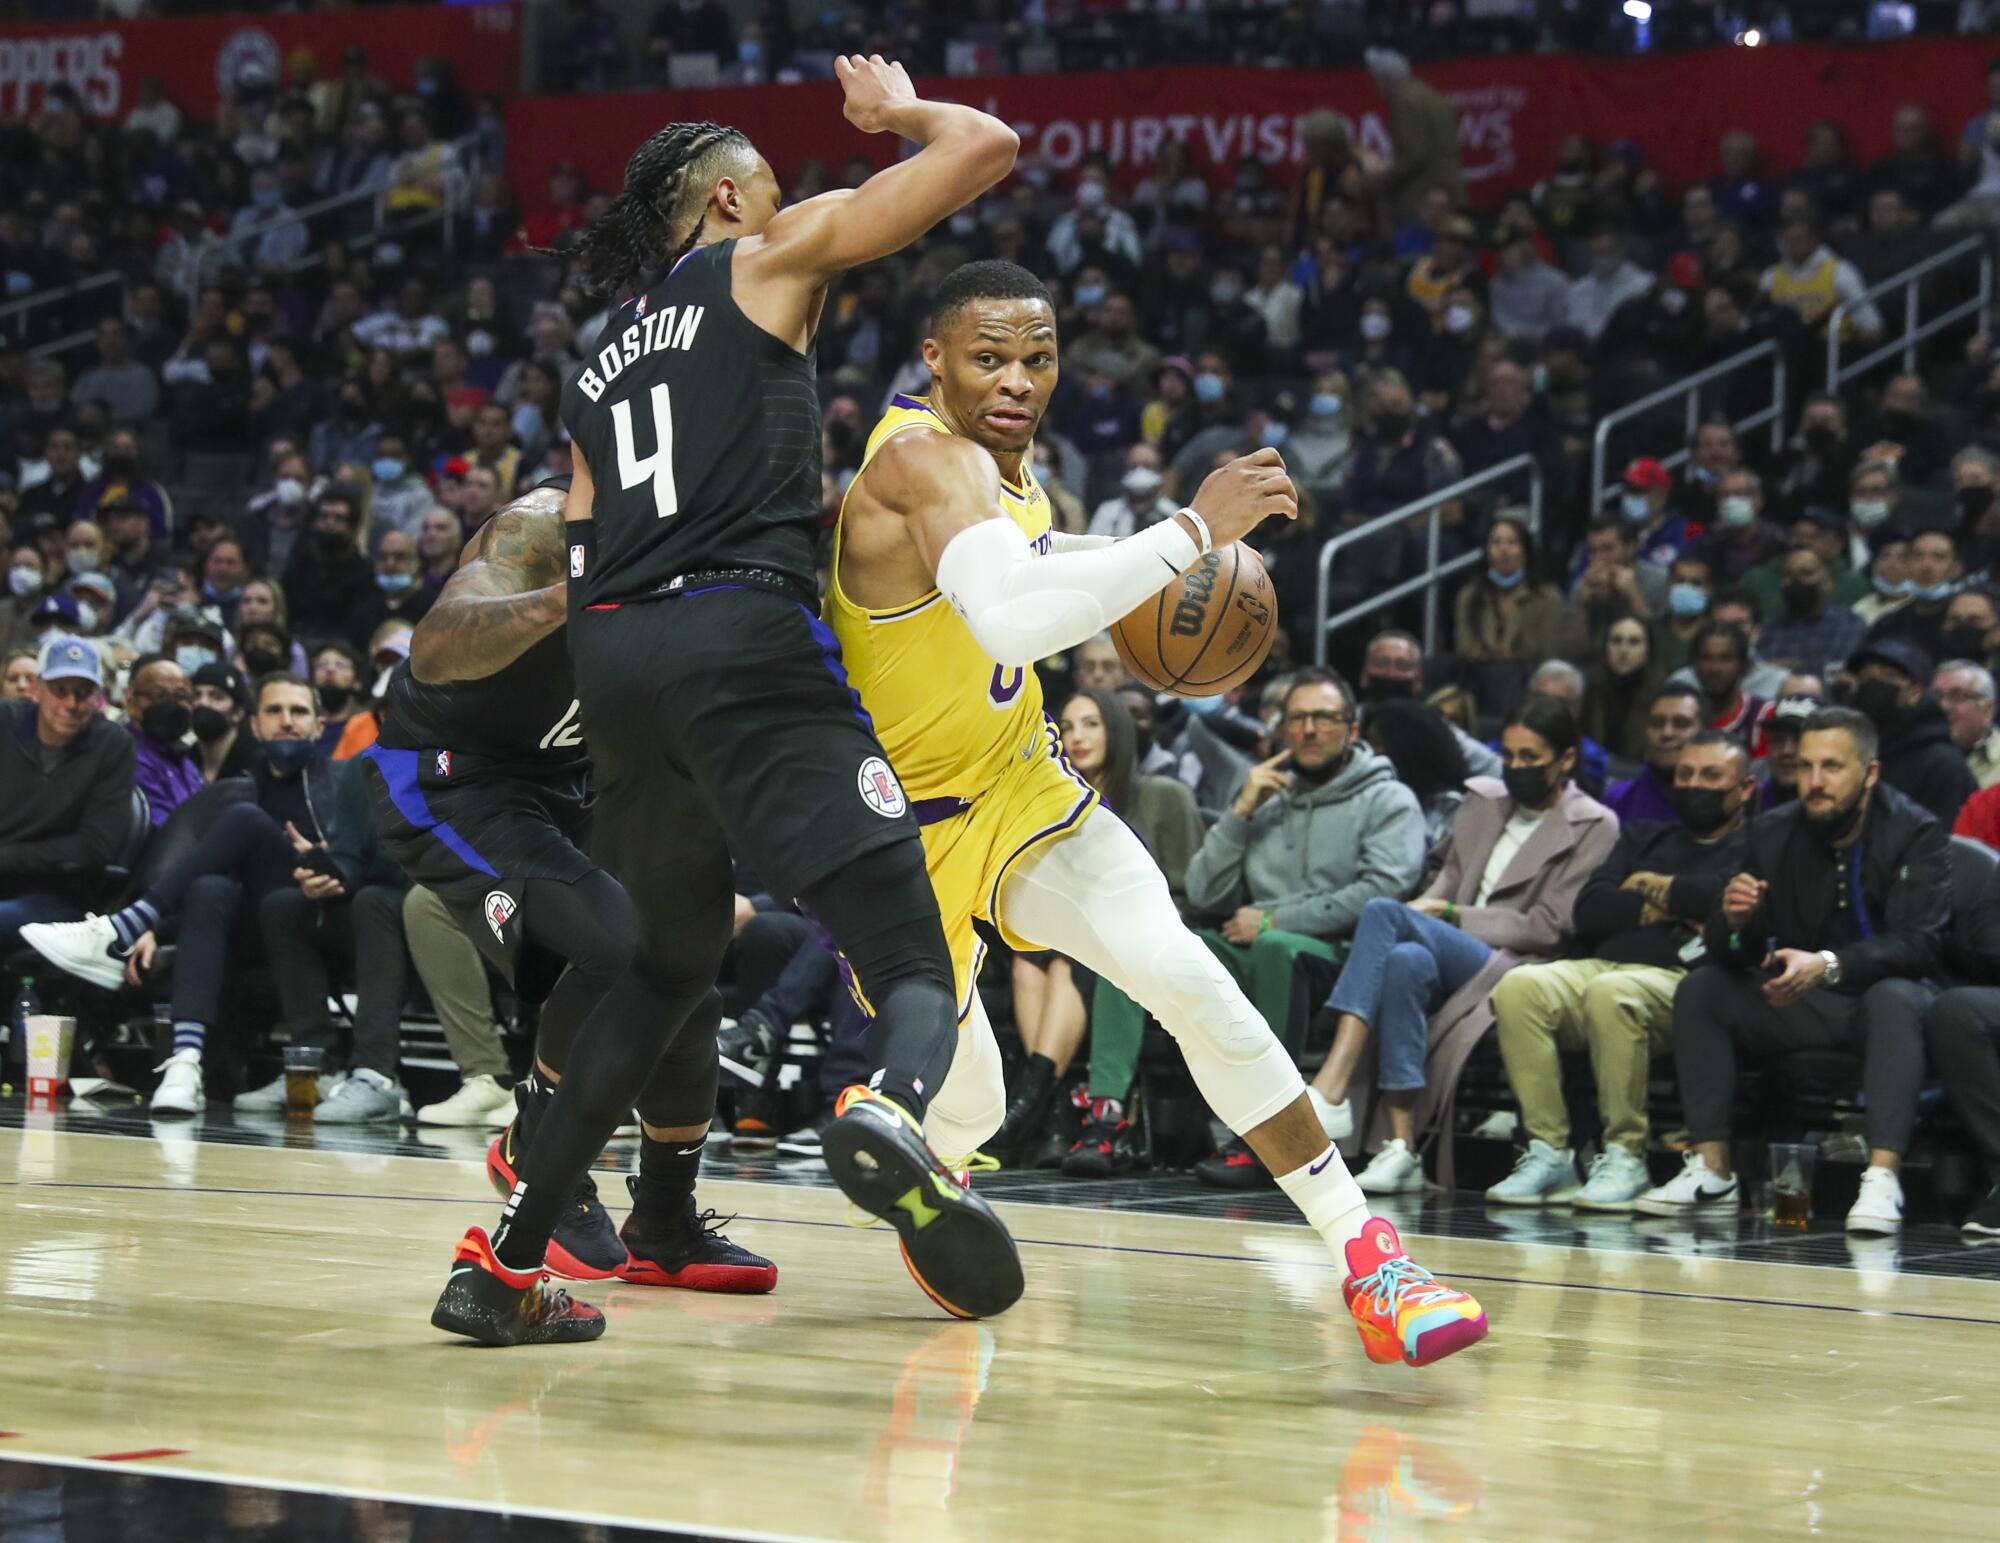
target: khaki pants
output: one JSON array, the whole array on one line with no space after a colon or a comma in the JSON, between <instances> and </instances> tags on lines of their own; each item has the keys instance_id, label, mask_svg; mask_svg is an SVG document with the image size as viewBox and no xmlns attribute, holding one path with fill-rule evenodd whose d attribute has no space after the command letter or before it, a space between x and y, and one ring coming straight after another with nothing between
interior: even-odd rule
<instances>
[{"instance_id":1,"label":"khaki pants","mask_svg":"<svg viewBox=\"0 0 2000 1543\"><path fill-rule=\"evenodd\" d=\"M460 929L441 899L423 886L412 886L403 899L403 921L409 952L435 1008L451 1055L464 1078L487 1074L504 1083L512 1077L502 1037L493 1017L491 990L480 951Z\"/></svg>"},{"instance_id":2,"label":"khaki pants","mask_svg":"<svg viewBox=\"0 0 2000 1543\"><path fill-rule=\"evenodd\" d=\"M1614 1141L1642 1156L1647 1135L1646 1088L1649 1059L1673 1047L1673 993L1686 971L1595 960L1577 960L1516 967L1503 977L1492 995L1500 1047L1529 1134L1561 1152L1570 1145L1568 1114L1562 1090L1559 1051L1587 1050L1594 1073L1607 1146Z\"/></svg>"}]
</instances>

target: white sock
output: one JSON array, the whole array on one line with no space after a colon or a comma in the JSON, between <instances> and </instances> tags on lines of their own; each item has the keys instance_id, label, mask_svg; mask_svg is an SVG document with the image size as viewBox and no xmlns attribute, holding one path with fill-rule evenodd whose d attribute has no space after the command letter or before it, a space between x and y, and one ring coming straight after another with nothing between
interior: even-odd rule
<instances>
[{"instance_id":1,"label":"white sock","mask_svg":"<svg viewBox=\"0 0 2000 1543\"><path fill-rule=\"evenodd\" d=\"M1315 1115L1323 1129L1328 1129L1328 1135L1333 1134L1329 1128L1335 1109L1342 1107L1345 1101L1340 1105L1335 1104L1316 1088L1308 1084L1306 1090Z\"/></svg>"},{"instance_id":2,"label":"white sock","mask_svg":"<svg viewBox=\"0 0 2000 1543\"><path fill-rule=\"evenodd\" d=\"M1342 1268L1346 1268L1345 1244L1358 1237L1371 1216L1367 1198L1359 1189L1335 1146L1330 1144L1319 1157L1287 1174L1276 1176L1278 1184L1327 1243Z\"/></svg>"}]
</instances>

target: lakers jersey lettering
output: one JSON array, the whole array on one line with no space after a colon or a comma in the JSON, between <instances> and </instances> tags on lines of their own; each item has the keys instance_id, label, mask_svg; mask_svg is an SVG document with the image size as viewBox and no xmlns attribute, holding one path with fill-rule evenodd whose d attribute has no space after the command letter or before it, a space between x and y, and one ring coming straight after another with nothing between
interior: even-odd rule
<instances>
[{"instance_id":1,"label":"lakers jersey lettering","mask_svg":"<svg viewBox=\"0 0 2000 1543\"><path fill-rule=\"evenodd\" d=\"M838 530L833 575L825 603L826 618L839 640L848 677L871 716L888 757L909 796L920 805L935 799L972 799L991 787L1010 767L1045 750L1045 718L1040 681L1031 668L998 666L982 649L939 590L892 610L871 610L851 602L840 585ZM1050 550L1053 520L1047 496L1024 466L1021 485L1002 483L1002 506L1039 554ZM902 432L952 432L925 399L898 395L868 440L859 479L884 444Z\"/></svg>"}]
</instances>

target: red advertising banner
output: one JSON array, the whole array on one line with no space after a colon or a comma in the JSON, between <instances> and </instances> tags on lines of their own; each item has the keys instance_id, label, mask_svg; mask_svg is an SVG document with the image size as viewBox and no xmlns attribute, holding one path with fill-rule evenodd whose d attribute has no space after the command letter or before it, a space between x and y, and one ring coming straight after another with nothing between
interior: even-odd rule
<instances>
[{"instance_id":1,"label":"red advertising banner","mask_svg":"<svg viewBox=\"0 0 2000 1543\"><path fill-rule=\"evenodd\" d=\"M449 57L465 90L474 94L510 91L517 84L520 41L518 5L505 3L412 6L291 13L221 14L172 19L33 23L0 25L0 119L24 119L40 113L47 88L65 82L76 91L88 116L119 119L136 103L138 82L157 76L169 100L196 117L212 116L223 89L254 74L276 83L289 78L288 62L296 50L310 51L321 79L336 73L343 49L358 44L367 51L370 69L393 87L409 88L420 58Z\"/></svg>"},{"instance_id":2,"label":"red advertising banner","mask_svg":"<svg viewBox=\"0 0 2000 1543\"><path fill-rule=\"evenodd\" d=\"M1756 135L1774 169L1797 166L1811 122L1829 117L1846 127L1862 164L1888 152L1891 114L1904 101L1928 106L1948 147L1969 115L1983 109L1990 40L1928 39L1876 45L1725 48L1616 61L1550 54L1457 60L1421 66L1420 75L1458 106L1463 163L1474 201L1489 203L1553 170L1559 141L1570 133L1640 143L1650 164L1676 185L1714 174L1723 131L1742 126ZM1187 138L1203 166L1228 168L1253 155L1282 179L1300 156L1300 122L1312 110L1325 107L1349 118L1363 146L1386 150L1385 107L1364 71L1180 68L1068 75L925 80L924 93L977 105L1008 120L1022 135L1023 149L1064 173L1092 151L1106 152L1123 182L1144 176L1168 138ZM857 154L882 165L898 148L889 136L863 136L842 119L837 85L813 84L515 99L507 111L510 163L523 207L532 212L545 201L548 171L559 161L574 161L593 187L619 187L625 158L648 133L676 119L710 119L743 127L784 178L809 157L838 164Z\"/></svg>"}]
</instances>

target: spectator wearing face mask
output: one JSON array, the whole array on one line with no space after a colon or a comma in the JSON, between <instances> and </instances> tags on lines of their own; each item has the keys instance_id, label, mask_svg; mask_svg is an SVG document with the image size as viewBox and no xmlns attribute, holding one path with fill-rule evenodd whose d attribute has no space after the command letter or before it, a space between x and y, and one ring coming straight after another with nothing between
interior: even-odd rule
<instances>
[{"instance_id":1,"label":"spectator wearing face mask","mask_svg":"<svg viewBox=\"0 0 2000 1543\"><path fill-rule=\"evenodd\" d=\"M1395 310L1387 299L1375 296L1363 302L1355 326L1356 341L1343 350L1339 363L1352 380L1375 379L1388 371L1407 377L1414 372L1418 362L1416 351L1398 336Z\"/></svg>"},{"instance_id":2,"label":"spectator wearing face mask","mask_svg":"<svg viewBox=\"0 0 2000 1543\"><path fill-rule=\"evenodd\" d=\"M1104 500L1093 513L1086 532L1091 535L1122 538L1172 516L1178 506L1162 494L1163 481L1158 450L1142 441L1128 449L1118 497Z\"/></svg>"},{"instance_id":3,"label":"spectator wearing face mask","mask_svg":"<svg viewBox=\"0 0 2000 1543\"><path fill-rule=\"evenodd\" d=\"M1497 234L1498 265L1489 289L1492 320L1497 330L1507 339L1533 344L1566 322L1569 282L1562 272L1543 258L1530 227L1519 226L1504 229Z\"/></svg>"},{"instance_id":4,"label":"spectator wearing face mask","mask_svg":"<svg viewBox=\"0 0 2000 1543\"><path fill-rule=\"evenodd\" d=\"M1634 821L1678 823L1680 816L1671 797L1681 750L1695 734L1704 732L1702 699L1696 689L1676 682L1655 685L1643 710L1642 744L1644 764L1636 776L1609 785L1604 801L1627 827Z\"/></svg>"},{"instance_id":5,"label":"spectator wearing face mask","mask_svg":"<svg viewBox=\"0 0 2000 1543\"><path fill-rule=\"evenodd\" d=\"M1624 303L1648 292L1653 283L1653 276L1627 259L1625 237L1616 229L1600 229L1588 239L1588 272L1570 283L1566 301L1565 324L1581 331L1593 343L1600 337L1613 313Z\"/></svg>"},{"instance_id":6,"label":"spectator wearing face mask","mask_svg":"<svg viewBox=\"0 0 2000 1543\"><path fill-rule=\"evenodd\" d=\"M314 424L309 436L309 453L312 467L322 473L329 473L335 465L343 461L368 463L384 428L373 417L366 387L359 379L350 379L342 384L335 402L333 417Z\"/></svg>"},{"instance_id":7,"label":"spectator wearing face mask","mask_svg":"<svg viewBox=\"0 0 2000 1543\"><path fill-rule=\"evenodd\" d=\"M367 710L368 667L359 650L344 640L323 641L311 649L311 680L322 709L320 748L331 760L347 759L338 753L345 742L351 721Z\"/></svg>"},{"instance_id":8,"label":"spectator wearing face mask","mask_svg":"<svg viewBox=\"0 0 2000 1543\"><path fill-rule=\"evenodd\" d=\"M1880 737L1881 780L1930 813L1949 829L1965 803L1980 787L1965 757L1954 742L1950 718L1926 689L1932 678L1931 660L1911 643L1890 640L1871 641L1848 658L1847 668L1854 682L1848 704L1868 718Z\"/></svg>"},{"instance_id":9,"label":"spectator wearing face mask","mask_svg":"<svg viewBox=\"0 0 2000 1543\"><path fill-rule=\"evenodd\" d=\"M9 559L7 592L0 596L0 646L15 648L31 644L35 630L32 618L44 595L46 587L46 564L38 548L26 542L16 545Z\"/></svg>"},{"instance_id":10,"label":"spectator wearing face mask","mask_svg":"<svg viewBox=\"0 0 2000 1543\"><path fill-rule=\"evenodd\" d=\"M1818 550L1798 546L1784 556L1782 570L1782 616L1763 624L1759 645L1760 654L1770 662L1812 674L1822 674L1829 665L1848 658L1868 631L1865 624L1846 606L1834 602L1834 582Z\"/></svg>"},{"instance_id":11,"label":"spectator wearing face mask","mask_svg":"<svg viewBox=\"0 0 2000 1543\"><path fill-rule=\"evenodd\" d=\"M1539 574L1535 540L1523 516L1504 511L1494 517L1484 543L1486 566L1462 585L1454 602L1456 650L1461 658L1474 663L1537 661L1559 651L1565 626L1564 606L1560 590Z\"/></svg>"},{"instance_id":12,"label":"spectator wearing face mask","mask_svg":"<svg viewBox=\"0 0 2000 1543\"><path fill-rule=\"evenodd\" d=\"M1422 700L1424 696L1424 674L1421 644L1411 633L1387 629L1372 638L1366 650L1357 685L1363 707L1390 700ZM1472 776L1497 776L1502 766L1498 753L1474 739L1459 724L1452 723L1452 732Z\"/></svg>"},{"instance_id":13,"label":"spectator wearing face mask","mask_svg":"<svg viewBox=\"0 0 2000 1543\"><path fill-rule=\"evenodd\" d=\"M204 604L217 612L226 628L235 626L237 607L245 585L252 575L241 544L232 538L224 538L212 543L203 559L201 597Z\"/></svg>"},{"instance_id":14,"label":"spectator wearing face mask","mask_svg":"<svg viewBox=\"0 0 2000 1543\"><path fill-rule=\"evenodd\" d=\"M1637 562L1665 569L1700 542L1700 528L1671 508L1672 478L1664 464L1655 458L1641 457L1629 462L1623 472L1618 511L1635 534Z\"/></svg>"},{"instance_id":15,"label":"spectator wearing face mask","mask_svg":"<svg viewBox=\"0 0 2000 1543\"><path fill-rule=\"evenodd\" d=\"M1667 605L1660 635L1662 660L1670 672L1683 670L1691 660L1695 637L1708 619L1711 593L1710 569L1706 558L1697 550L1674 559L1668 570Z\"/></svg>"},{"instance_id":16,"label":"spectator wearing face mask","mask_svg":"<svg viewBox=\"0 0 2000 1543\"><path fill-rule=\"evenodd\" d=\"M378 539L388 531L399 531L413 539L418 535L424 515L435 502L430 489L412 467L407 450L407 442L398 434L386 432L378 437L370 469L373 479L373 527Z\"/></svg>"},{"instance_id":17,"label":"spectator wearing face mask","mask_svg":"<svg viewBox=\"0 0 2000 1543\"><path fill-rule=\"evenodd\" d=\"M436 593L422 584L416 543L410 536L397 529L384 533L377 548L374 565L377 594L357 619L358 630L372 638L384 624L393 621L412 627L424 617L436 599Z\"/></svg>"},{"instance_id":18,"label":"spectator wearing face mask","mask_svg":"<svg viewBox=\"0 0 2000 1543\"><path fill-rule=\"evenodd\" d=\"M190 797L204 786L200 760L186 742L192 721L193 689L188 672L166 655L143 656L133 663L125 691L124 706L127 726L135 745L135 780L148 799L152 826L157 829Z\"/></svg>"},{"instance_id":19,"label":"spectator wearing face mask","mask_svg":"<svg viewBox=\"0 0 2000 1543\"><path fill-rule=\"evenodd\" d=\"M1304 410L1293 428L1284 451L1287 469L1295 482L1321 503L1336 497L1344 485L1353 444L1349 410L1350 389L1347 377L1336 370L1318 374L1304 403Z\"/></svg>"},{"instance_id":20,"label":"spectator wearing face mask","mask_svg":"<svg viewBox=\"0 0 2000 1543\"><path fill-rule=\"evenodd\" d=\"M1072 207L1057 218L1050 228L1045 247L1059 274L1070 274L1081 268L1090 249L1094 247L1136 270L1144 258L1138 227L1129 213L1112 205L1109 173L1102 166L1088 165L1079 174Z\"/></svg>"},{"instance_id":21,"label":"spectator wearing face mask","mask_svg":"<svg viewBox=\"0 0 2000 1543\"><path fill-rule=\"evenodd\" d=\"M1665 608L1669 582L1667 573L1657 566L1639 564L1633 529L1621 515L1599 515L1590 524L1580 551L1581 566L1569 596L1571 604L1565 652L1576 658L1595 655L1610 625L1627 615L1648 622Z\"/></svg>"},{"instance_id":22,"label":"spectator wearing face mask","mask_svg":"<svg viewBox=\"0 0 2000 1543\"><path fill-rule=\"evenodd\" d=\"M1761 478L1747 468L1735 467L1722 474L1717 484L1716 519L1705 548L1717 581L1726 584L1736 584L1754 567L1770 558L1785 545L1783 531L1764 517L1764 492Z\"/></svg>"},{"instance_id":23,"label":"spectator wearing face mask","mask_svg":"<svg viewBox=\"0 0 2000 1543\"><path fill-rule=\"evenodd\" d=\"M190 727L205 784L248 774L255 754L256 741L246 730L244 721L250 692L242 673L229 664L219 662L202 666L193 673Z\"/></svg>"},{"instance_id":24,"label":"spectator wearing face mask","mask_svg":"<svg viewBox=\"0 0 2000 1543\"><path fill-rule=\"evenodd\" d=\"M1964 573L1957 536L1947 530L1924 530L1910 537L1907 564L1908 603L1886 614L1869 628L1869 643L1892 640L1908 641L1932 658L1939 657L1944 647L1944 629L1952 597L1957 593Z\"/></svg>"},{"instance_id":25,"label":"spectator wearing face mask","mask_svg":"<svg viewBox=\"0 0 2000 1543\"><path fill-rule=\"evenodd\" d=\"M1773 488L1775 500L1796 514L1812 508L1838 509L1845 507L1850 495L1853 454L1848 432L1845 402L1836 393L1820 391L1808 395L1802 408L1799 428L1786 469Z\"/></svg>"},{"instance_id":26,"label":"spectator wearing face mask","mask_svg":"<svg viewBox=\"0 0 2000 1543\"><path fill-rule=\"evenodd\" d=\"M1178 489L1196 487L1222 452L1239 450L1243 442L1246 414L1234 391L1234 372L1226 356L1212 350L1199 355L1193 380L1194 410L1192 432L1172 458L1165 480L1169 496L1176 496Z\"/></svg>"},{"instance_id":27,"label":"spectator wearing face mask","mask_svg":"<svg viewBox=\"0 0 2000 1543\"><path fill-rule=\"evenodd\" d=\"M366 609L377 590L373 569L357 547L358 509L356 498L346 489L334 484L315 500L306 537L296 546L282 580L292 606L291 625L304 637L332 636L365 641Z\"/></svg>"},{"instance_id":28,"label":"spectator wearing face mask","mask_svg":"<svg viewBox=\"0 0 2000 1543\"><path fill-rule=\"evenodd\" d=\"M157 651L174 661L189 676L204 664L222 662L233 649L229 635L214 610L184 604L166 613L162 620Z\"/></svg>"}]
</instances>

